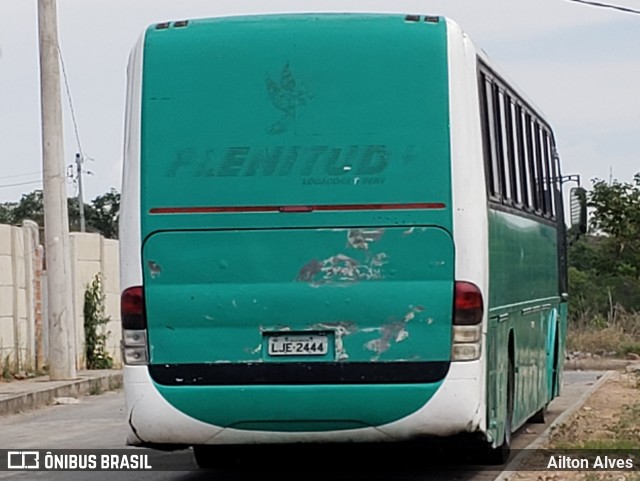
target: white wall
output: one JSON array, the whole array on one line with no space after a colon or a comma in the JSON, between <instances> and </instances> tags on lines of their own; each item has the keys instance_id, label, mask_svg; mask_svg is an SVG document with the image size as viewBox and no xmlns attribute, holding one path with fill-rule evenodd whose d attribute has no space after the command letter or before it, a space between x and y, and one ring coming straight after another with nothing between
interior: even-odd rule
<instances>
[{"instance_id":1,"label":"white wall","mask_svg":"<svg viewBox=\"0 0 640 481\"><path fill-rule=\"evenodd\" d=\"M106 328L109 333L107 348L117 367L121 365L120 351L119 347L121 338L120 313L119 265L118 240L106 239L99 234L74 232L70 234L70 241L74 311L74 331L76 335L77 355L77 366L80 370L85 367L84 332L84 319L83 315L84 295L87 288L92 282L96 274L101 274L103 283L103 291L105 295L105 315L111 319Z\"/></svg>"},{"instance_id":2,"label":"white wall","mask_svg":"<svg viewBox=\"0 0 640 481\"><path fill-rule=\"evenodd\" d=\"M0 372L8 360L10 372L30 371L47 363L47 352L46 273L42 273L42 248L39 244L37 224L25 222L24 227L0 225ZM98 273L102 275L105 298L105 314L111 318L106 328L109 333L107 348L113 359L115 367L121 367L121 361L119 345L121 336L119 304L119 264L118 241L103 238L100 234L86 233L70 233L73 297L73 331L76 338L76 364L78 369L85 369L83 305L85 291Z\"/></svg>"},{"instance_id":3,"label":"white wall","mask_svg":"<svg viewBox=\"0 0 640 481\"><path fill-rule=\"evenodd\" d=\"M35 290L37 234L37 228L0 225L0 366L4 367L8 362L10 370L16 372L30 370L35 367Z\"/></svg>"}]
</instances>

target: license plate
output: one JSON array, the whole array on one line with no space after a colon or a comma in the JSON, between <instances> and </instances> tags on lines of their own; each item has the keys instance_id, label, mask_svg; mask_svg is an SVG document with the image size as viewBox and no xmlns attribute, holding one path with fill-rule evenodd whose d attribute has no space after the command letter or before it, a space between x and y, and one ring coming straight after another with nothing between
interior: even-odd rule
<instances>
[{"instance_id":1,"label":"license plate","mask_svg":"<svg viewBox=\"0 0 640 481\"><path fill-rule=\"evenodd\" d=\"M268 354L271 356L321 356L327 354L328 350L328 336L324 335L274 335L268 337Z\"/></svg>"}]
</instances>

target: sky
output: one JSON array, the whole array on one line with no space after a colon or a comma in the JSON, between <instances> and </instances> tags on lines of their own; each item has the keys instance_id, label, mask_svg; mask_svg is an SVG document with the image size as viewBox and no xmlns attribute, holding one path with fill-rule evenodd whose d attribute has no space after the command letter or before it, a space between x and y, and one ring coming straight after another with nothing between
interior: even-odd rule
<instances>
[{"instance_id":1,"label":"sky","mask_svg":"<svg viewBox=\"0 0 640 481\"><path fill-rule=\"evenodd\" d=\"M585 187L591 187L591 179L630 181L640 168L640 15L593 7L566 0L353 0L233 0L58 0L58 34L79 140L79 145L63 80L62 86L65 164L73 164L76 151L81 150L87 159L83 179L85 203L113 188L120 191L121 181L127 60L131 49L146 27L161 21L255 13L308 12L383 12L443 15L455 20L501 69L545 113L554 129L564 175L579 174ZM41 187L42 168L37 13L37 0L0 0L0 202L18 201L22 195ZM640 9L640 0L619 0L616 5ZM76 187L70 179L67 190L69 196L77 195Z\"/></svg>"}]
</instances>

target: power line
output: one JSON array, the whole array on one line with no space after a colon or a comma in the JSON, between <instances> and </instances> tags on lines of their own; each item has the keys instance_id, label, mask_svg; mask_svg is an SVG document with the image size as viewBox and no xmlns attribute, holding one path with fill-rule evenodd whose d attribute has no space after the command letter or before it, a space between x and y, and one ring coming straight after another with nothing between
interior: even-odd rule
<instances>
[{"instance_id":1,"label":"power line","mask_svg":"<svg viewBox=\"0 0 640 481\"><path fill-rule=\"evenodd\" d=\"M632 9L632 8L615 5L608 4L589 0L566 0L572 2L584 4L597 7L611 9L628 13L640 14L640 10Z\"/></svg>"},{"instance_id":2,"label":"power line","mask_svg":"<svg viewBox=\"0 0 640 481\"><path fill-rule=\"evenodd\" d=\"M19 186L30 185L34 184L38 184L42 183L42 180L35 180L37 181L33 181L18 183L10 184L0 185L0 188L14 187Z\"/></svg>"},{"instance_id":3,"label":"power line","mask_svg":"<svg viewBox=\"0 0 640 481\"><path fill-rule=\"evenodd\" d=\"M57 47L60 59L61 69L63 75L65 87L70 109L75 135L79 153L83 158L83 153L80 140L79 131L75 111L72 100L69 84L64 61L61 49L59 43L57 43Z\"/></svg>"},{"instance_id":4,"label":"power line","mask_svg":"<svg viewBox=\"0 0 640 481\"><path fill-rule=\"evenodd\" d=\"M66 92L68 100L73 123L78 150L76 157L77 170L74 178L73 173L71 177L77 187L77 192L78 202L80 209L80 216L81 232L85 232L84 211L84 202L82 196L83 191L82 188L82 165L84 161L84 155L81 144L78 126L72 100L69 84L64 61L61 49L59 43L57 43L57 47L60 59L61 69L63 75Z\"/></svg>"},{"instance_id":5,"label":"power line","mask_svg":"<svg viewBox=\"0 0 640 481\"><path fill-rule=\"evenodd\" d=\"M29 172L20 174L8 175L4 176L0 176L0 179L7 179L21 177L34 175L42 173L39 171L35 171L33 172Z\"/></svg>"}]
</instances>

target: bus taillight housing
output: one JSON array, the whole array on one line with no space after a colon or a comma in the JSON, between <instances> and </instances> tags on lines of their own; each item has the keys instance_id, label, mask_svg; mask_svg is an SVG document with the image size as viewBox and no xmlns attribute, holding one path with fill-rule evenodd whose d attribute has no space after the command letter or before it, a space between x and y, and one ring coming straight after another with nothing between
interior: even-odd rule
<instances>
[{"instance_id":1,"label":"bus taillight housing","mask_svg":"<svg viewBox=\"0 0 640 481\"><path fill-rule=\"evenodd\" d=\"M148 364L147 328L144 298L144 294L142 286L134 286L122 291L121 300L122 340L121 346L123 362L127 365L144 365Z\"/></svg>"},{"instance_id":2,"label":"bus taillight housing","mask_svg":"<svg viewBox=\"0 0 640 481\"><path fill-rule=\"evenodd\" d=\"M479 359L481 352L482 326L482 322L484 311L484 305L481 291L475 284L465 281L455 281L454 293L453 331L452 354L452 361L470 361Z\"/></svg>"}]
</instances>

